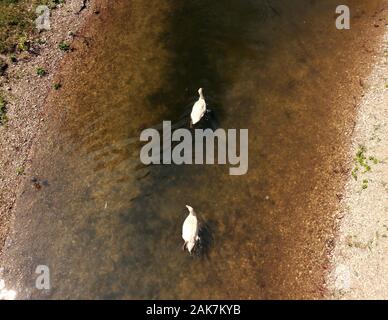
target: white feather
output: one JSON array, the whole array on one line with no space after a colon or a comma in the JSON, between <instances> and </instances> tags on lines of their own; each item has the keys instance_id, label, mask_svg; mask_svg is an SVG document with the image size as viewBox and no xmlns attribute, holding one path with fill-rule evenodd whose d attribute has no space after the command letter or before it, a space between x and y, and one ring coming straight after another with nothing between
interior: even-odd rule
<instances>
[{"instance_id":1,"label":"white feather","mask_svg":"<svg viewBox=\"0 0 388 320\"><path fill-rule=\"evenodd\" d=\"M198 91L199 95L199 99L197 100L193 106L191 114L191 120L193 125L199 122L201 118L202 118L206 111L206 103L202 92L202 88L201 87Z\"/></svg>"},{"instance_id":2,"label":"white feather","mask_svg":"<svg viewBox=\"0 0 388 320\"><path fill-rule=\"evenodd\" d=\"M182 231L182 237L185 241L186 247L190 253L199 239L198 234L198 220L194 211L192 207L186 205L187 209L189 210L189 214L186 218L183 224Z\"/></svg>"}]
</instances>

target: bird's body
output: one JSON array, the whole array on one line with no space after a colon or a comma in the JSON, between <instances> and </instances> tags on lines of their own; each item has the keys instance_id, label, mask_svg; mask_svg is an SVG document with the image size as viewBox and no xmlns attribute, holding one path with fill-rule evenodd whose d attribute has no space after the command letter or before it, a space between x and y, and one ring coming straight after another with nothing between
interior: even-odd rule
<instances>
[{"instance_id":1,"label":"bird's body","mask_svg":"<svg viewBox=\"0 0 388 320\"><path fill-rule=\"evenodd\" d=\"M206 111L206 103L203 94L202 89L201 87L198 91L199 95L199 99L197 100L193 106L191 113L191 121L192 125L193 125L199 122L204 115Z\"/></svg>"},{"instance_id":2,"label":"bird's body","mask_svg":"<svg viewBox=\"0 0 388 320\"><path fill-rule=\"evenodd\" d=\"M187 209L189 210L189 214L186 218L183 224L182 231L182 237L185 241L184 246L189 252L190 253L199 239L198 232L198 220L194 211L192 207L186 205Z\"/></svg>"}]
</instances>

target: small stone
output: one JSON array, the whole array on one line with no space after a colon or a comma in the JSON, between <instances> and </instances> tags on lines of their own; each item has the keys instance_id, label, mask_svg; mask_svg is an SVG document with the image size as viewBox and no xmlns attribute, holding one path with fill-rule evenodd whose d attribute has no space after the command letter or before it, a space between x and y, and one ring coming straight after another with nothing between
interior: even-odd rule
<instances>
[{"instance_id":1,"label":"small stone","mask_svg":"<svg viewBox=\"0 0 388 320\"><path fill-rule=\"evenodd\" d=\"M86 6L87 0L76 0L78 1L74 1L73 6L73 12L77 14L79 13L86 8Z\"/></svg>"}]
</instances>

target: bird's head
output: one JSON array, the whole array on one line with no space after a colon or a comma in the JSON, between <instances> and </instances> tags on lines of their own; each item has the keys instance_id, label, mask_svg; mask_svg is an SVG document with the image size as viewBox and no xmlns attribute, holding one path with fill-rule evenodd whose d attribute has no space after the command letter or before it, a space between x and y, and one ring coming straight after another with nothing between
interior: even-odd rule
<instances>
[{"instance_id":1,"label":"bird's head","mask_svg":"<svg viewBox=\"0 0 388 320\"><path fill-rule=\"evenodd\" d=\"M186 206L186 207L189 211L190 214L195 214L193 208L191 206L187 205Z\"/></svg>"},{"instance_id":2,"label":"bird's head","mask_svg":"<svg viewBox=\"0 0 388 320\"><path fill-rule=\"evenodd\" d=\"M200 88L199 87L198 92L201 98L202 96L203 98L203 90L204 89Z\"/></svg>"}]
</instances>

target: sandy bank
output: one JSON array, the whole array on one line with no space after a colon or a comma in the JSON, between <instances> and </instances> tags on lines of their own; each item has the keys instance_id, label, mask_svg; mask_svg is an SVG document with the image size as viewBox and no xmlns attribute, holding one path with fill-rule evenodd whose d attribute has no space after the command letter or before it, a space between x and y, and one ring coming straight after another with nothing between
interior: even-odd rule
<instances>
[{"instance_id":1,"label":"sandy bank","mask_svg":"<svg viewBox=\"0 0 388 320\"><path fill-rule=\"evenodd\" d=\"M328 281L330 292L330 298L337 299L388 299L388 203L387 198L388 184L388 151L387 146L388 134L388 29L385 25L385 35L381 43L376 64L368 80L362 83L365 93L359 105L357 118L348 157L352 167L338 214L338 224L339 228L335 247L331 259L331 269Z\"/></svg>"}]
</instances>

